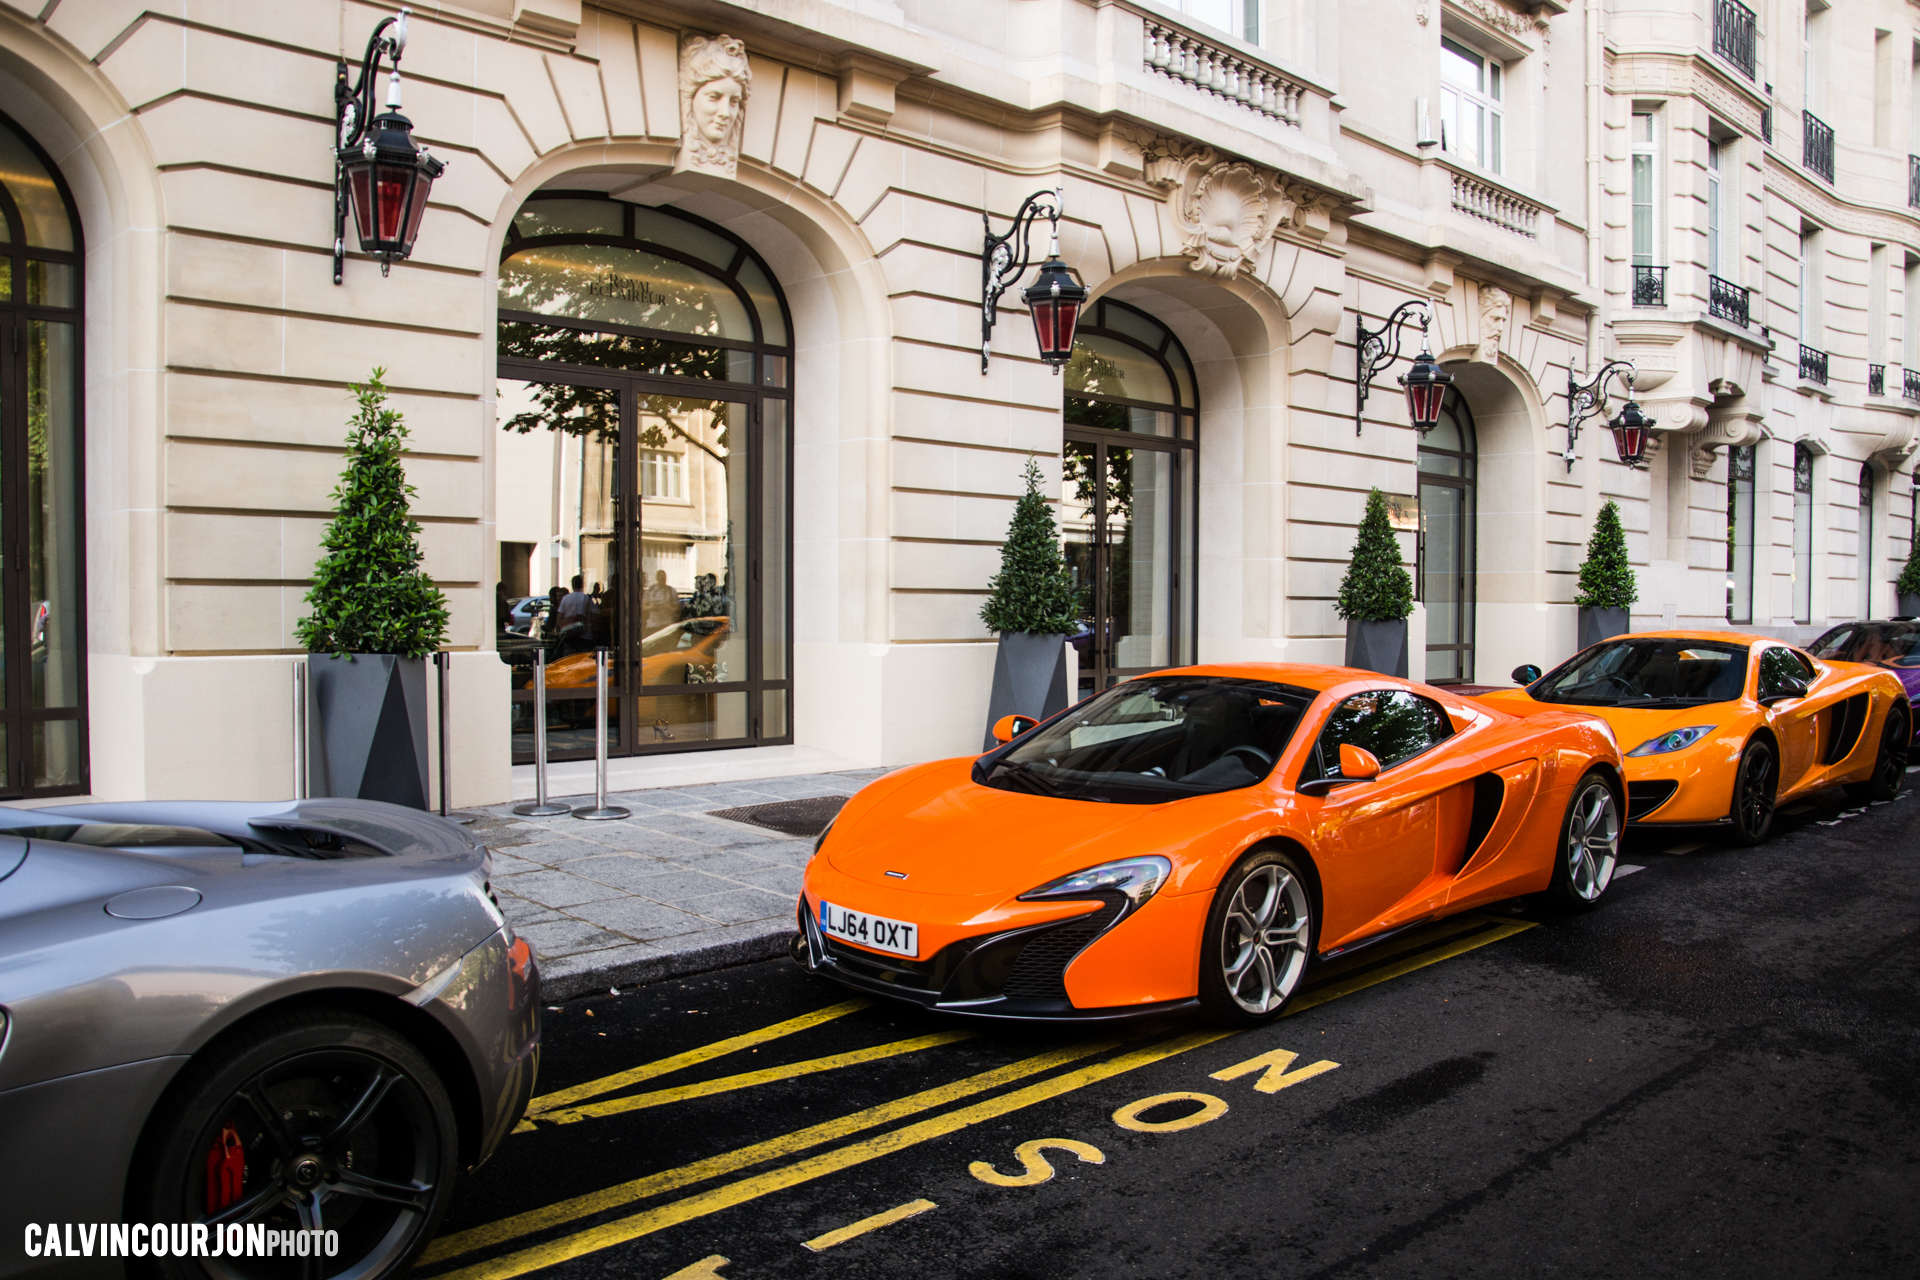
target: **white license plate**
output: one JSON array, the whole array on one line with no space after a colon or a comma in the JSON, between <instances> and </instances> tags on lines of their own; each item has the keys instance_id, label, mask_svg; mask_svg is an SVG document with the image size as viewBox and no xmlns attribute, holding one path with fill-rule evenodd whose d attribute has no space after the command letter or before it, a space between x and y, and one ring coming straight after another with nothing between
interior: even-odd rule
<instances>
[{"instance_id":1,"label":"white license plate","mask_svg":"<svg viewBox=\"0 0 1920 1280\"><path fill-rule=\"evenodd\" d=\"M823 901L820 906L819 924L823 932L848 942L872 949L909 957L917 956L918 925L848 910Z\"/></svg>"}]
</instances>

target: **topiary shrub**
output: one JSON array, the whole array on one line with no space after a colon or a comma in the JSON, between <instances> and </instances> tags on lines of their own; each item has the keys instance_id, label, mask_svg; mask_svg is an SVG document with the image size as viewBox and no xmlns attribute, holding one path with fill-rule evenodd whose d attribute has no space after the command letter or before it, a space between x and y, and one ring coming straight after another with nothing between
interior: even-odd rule
<instances>
[{"instance_id":1,"label":"topiary shrub","mask_svg":"<svg viewBox=\"0 0 1920 1280\"><path fill-rule=\"evenodd\" d=\"M1911 540L1909 557L1896 581L1896 592L1903 596L1911 596L1920 595L1920 529L1916 529Z\"/></svg>"},{"instance_id":2,"label":"topiary shrub","mask_svg":"<svg viewBox=\"0 0 1920 1280\"><path fill-rule=\"evenodd\" d=\"M409 516L409 499L417 491L406 482L401 456L407 432L400 413L387 406L382 368L375 368L366 384L351 387L359 406L350 424L345 469L333 495L336 508L321 541L325 553L315 566L312 587L304 599L314 612L296 623L297 640L310 652L387 654L420 659L443 645L449 615L445 598L422 569L423 554L417 540L422 527Z\"/></svg>"},{"instance_id":3,"label":"topiary shrub","mask_svg":"<svg viewBox=\"0 0 1920 1280\"><path fill-rule=\"evenodd\" d=\"M1407 618L1413 610L1413 583L1401 562L1401 549L1390 523L1387 500L1379 489L1371 489L1347 570L1340 587L1336 605L1338 616L1345 620L1367 622L1401 621Z\"/></svg>"},{"instance_id":4,"label":"topiary shrub","mask_svg":"<svg viewBox=\"0 0 1920 1280\"><path fill-rule=\"evenodd\" d=\"M1580 568L1576 607L1598 609L1627 609L1638 600L1637 587L1629 559L1625 535L1616 501L1609 500L1601 507L1589 544L1586 558Z\"/></svg>"},{"instance_id":5,"label":"topiary shrub","mask_svg":"<svg viewBox=\"0 0 1920 1280\"><path fill-rule=\"evenodd\" d=\"M996 632L1056 635L1072 633L1078 625L1078 596L1060 550L1059 537L1052 509L1040 492L1041 472L1031 456L1025 468L1025 493L1018 499L1002 550L1001 569L989 582L989 594L980 615L988 629Z\"/></svg>"}]
</instances>

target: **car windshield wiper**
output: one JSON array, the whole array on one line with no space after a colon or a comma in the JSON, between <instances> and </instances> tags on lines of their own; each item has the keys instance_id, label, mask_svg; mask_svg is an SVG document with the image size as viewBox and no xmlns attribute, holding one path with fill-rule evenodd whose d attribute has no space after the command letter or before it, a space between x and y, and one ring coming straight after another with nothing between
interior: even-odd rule
<instances>
[{"instance_id":1,"label":"car windshield wiper","mask_svg":"<svg viewBox=\"0 0 1920 1280\"><path fill-rule=\"evenodd\" d=\"M1640 709L1674 708L1706 705L1715 700L1702 697L1660 696L1646 696L1621 700L1610 705L1618 707Z\"/></svg>"}]
</instances>

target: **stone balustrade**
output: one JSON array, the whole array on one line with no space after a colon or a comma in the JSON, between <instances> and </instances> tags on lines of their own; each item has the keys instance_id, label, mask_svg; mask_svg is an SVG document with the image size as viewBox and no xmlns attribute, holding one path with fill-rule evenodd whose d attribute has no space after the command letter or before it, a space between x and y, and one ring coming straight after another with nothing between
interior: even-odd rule
<instances>
[{"instance_id":1,"label":"stone balustrade","mask_svg":"<svg viewBox=\"0 0 1920 1280\"><path fill-rule=\"evenodd\" d=\"M1294 128L1301 127L1300 99L1303 87L1271 69L1249 61L1190 32L1164 25L1150 18L1144 21L1143 68L1198 88Z\"/></svg>"},{"instance_id":2,"label":"stone balustrade","mask_svg":"<svg viewBox=\"0 0 1920 1280\"><path fill-rule=\"evenodd\" d=\"M1452 172L1452 207L1458 211L1527 238L1537 238L1541 208L1501 187L1467 173L1456 170Z\"/></svg>"}]
</instances>

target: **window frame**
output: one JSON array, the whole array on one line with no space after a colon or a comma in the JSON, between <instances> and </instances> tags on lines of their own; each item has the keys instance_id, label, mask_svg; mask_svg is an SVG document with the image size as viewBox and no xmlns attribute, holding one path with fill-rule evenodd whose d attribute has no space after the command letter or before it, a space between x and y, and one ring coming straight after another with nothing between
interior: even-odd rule
<instances>
[{"instance_id":1,"label":"window frame","mask_svg":"<svg viewBox=\"0 0 1920 1280\"><path fill-rule=\"evenodd\" d=\"M1630 260L1635 267L1661 265L1664 260L1661 243L1664 221L1659 215L1661 204L1661 112L1651 104L1643 111L1637 103L1632 112L1629 133ZM1646 200L1641 201L1638 186L1640 163L1644 159L1646 163L1647 187ZM1641 223L1639 213L1643 206L1646 210L1647 241L1644 250L1640 242ZM1639 123L1646 120L1647 137L1639 137Z\"/></svg>"},{"instance_id":2,"label":"window frame","mask_svg":"<svg viewBox=\"0 0 1920 1280\"><path fill-rule=\"evenodd\" d=\"M1440 109L1440 150L1457 161L1499 177L1505 174L1504 156L1507 70L1505 61L1452 35L1441 34ZM1448 104L1450 95L1456 98L1463 96L1480 114L1480 125L1473 155L1469 157L1458 149L1449 133L1454 131ZM1477 64L1476 88L1470 89L1449 80L1446 74L1446 55L1450 54Z\"/></svg>"}]
</instances>

